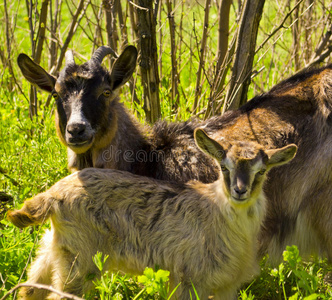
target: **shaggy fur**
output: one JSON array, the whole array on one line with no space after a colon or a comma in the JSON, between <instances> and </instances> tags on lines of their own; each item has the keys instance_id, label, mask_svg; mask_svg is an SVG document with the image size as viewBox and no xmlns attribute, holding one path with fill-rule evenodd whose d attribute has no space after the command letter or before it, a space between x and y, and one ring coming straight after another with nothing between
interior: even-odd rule
<instances>
[{"instance_id":1,"label":"shaggy fur","mask_svg":"<svg viewBox=\"0 0 332 300\"><path fill-rule=\"evenodd\" d=\"M267 171L272 167L286 163L293 158L296 152L296 145L290 145L280 149L264 151L262 147L253 142L222 146L207 136L202 130L198 130L195 135L198 145L221 165L222 173L219 180L211 184L192 182L185 184L173 184L135 175L121 171L88 168L64 178L47 191L25 202L23 209L8 213L9 220L19 227L23 227L44 222L47 218L51 218L52 230L46 232L38 255L29 272L28 282L51 284L56 288L77 295L81 295L91 289L92 283L87 278L101 275L91 259L99 251L109 256L106 262L106 269L114 271L119 270L133 274L142 273L146 266L159 267L170 270L170 287L171 291L181 281L177 293L178 299L187 300L193 284L201 300L213 293L216 299L234 299L237 290L244 281L251 279L258 269L256 258L257 237L265 210L265 198L262 191L262 185ZM49 295L44 291L26 288L21 291L21 298L26 299L58 299L57 295Z\"/></svg>"}]
</instances>

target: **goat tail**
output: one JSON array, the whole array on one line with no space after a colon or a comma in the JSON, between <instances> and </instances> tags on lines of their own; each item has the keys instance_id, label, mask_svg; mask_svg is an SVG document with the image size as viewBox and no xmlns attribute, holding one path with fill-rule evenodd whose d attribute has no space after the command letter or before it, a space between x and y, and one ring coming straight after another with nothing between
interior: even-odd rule
<instances>
[{"instance_id":1,"label":"goat tail","mask_svg":"<svg viewBox=\"0 0 332 300\"><path fill-rule=\"evenodd\" d=\"M32 225L36 225L41 224L47 220L50 217L53 210L52 207L54 200L47 192L39 194L38 195L28 200L26 200L23 206L20 210L9 211L7 215L8 220L13 223L16 227L23 228Z\"/></svg>"}]
</instances>

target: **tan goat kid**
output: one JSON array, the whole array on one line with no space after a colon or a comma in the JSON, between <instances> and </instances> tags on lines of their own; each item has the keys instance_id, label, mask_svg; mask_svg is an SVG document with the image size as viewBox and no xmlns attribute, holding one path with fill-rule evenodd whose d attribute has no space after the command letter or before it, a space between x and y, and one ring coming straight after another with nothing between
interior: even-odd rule
<instances>
[{"instance_id":1,"label":"tan goat kid","mask_svg":"<svg viewBox=\"0 0 332 300\"><path fill-rule=\"evenodd\" d=\"M173 184L135 175L124 171L88 168L64 178L47 191L25 202L23 209L8 213L9 220L19 227L42 223L46 219L51 218L52 230L45 233L39 253L30 270L28 283L50 284L57 289L81 296L92 288L92 282L88 278L101 275L91 258L99 251L108 256L105 268L109 270L120 270L133 274L141 273L146 266L154 267L157 265L170 271L170 291L181 281L176 293L178 299L190 299L189 293L193 294L192 285L197 291L200 299L207 299L209 295L214 294L216 299L234 299L238 288L246 281L251 279L258 269L256 258L258 232L264 216L266 200L261 189L268 170L286 163L294 157L297 149L294 144L279 149L265 150L259 145L253 142L226 144L222 145L207 136L203 130L197 129L195 133L195 141L203 151L218 161L222 171L219 180L210 184L191 182L187 184ZM57 295L31 288L26 288L21 291L22 299L60 299Z\"/></svg>"}]
</instances>

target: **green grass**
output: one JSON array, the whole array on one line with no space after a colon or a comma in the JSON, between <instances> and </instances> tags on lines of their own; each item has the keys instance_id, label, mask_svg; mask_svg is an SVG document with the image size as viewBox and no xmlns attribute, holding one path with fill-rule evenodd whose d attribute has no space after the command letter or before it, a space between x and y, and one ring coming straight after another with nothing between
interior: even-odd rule
<instances>
[{"instance_id":1,"label":"green grass","mask_svg":"<svg viewBox=\"0 0 332 300\"><path fill-rule=\"evenodd\" d=\"M33 120L29 119L27 100L16 93L10 93L5 89L0 89L1 104L0 109L0 191L13 197L13 202L1 203L3 209L9 209L20 206L24 200L48 188L61 178L68 174L67 168L66 149L60 143L55 133L54 118L50 110L45 110L45 117L42 121L41 116ZM32 229L19 230L8 223L5 219L1 218L0 229L0 285L1 289L0 296L18 283L20 278L26 279L24 271L31 251L33 256L35 248L33 246L38 234ZM5 216L2 212L0 216Z\"/></svg>"},{"instance_id":2,"label":"green grass","mask_svg":"<svg viewBox=\"0 0 332 300\"><path fill-rule=\"evenodd\" d=\"M261 274L251 282L246 289L244 288L240 293L243 297L239 299L259 299L264 300L275 299L282 300L290 299L294 300L325 299L332 299L332 291L328 278L332 269L330 265L325 260L313 259L309 262L303 261L296 246L287 246L283 254L283 262L274 268L269 266L267 263L267 257L264 258L261 263ZM251 294L255 296L247 296Z\"/></svg>"}]
</instances>

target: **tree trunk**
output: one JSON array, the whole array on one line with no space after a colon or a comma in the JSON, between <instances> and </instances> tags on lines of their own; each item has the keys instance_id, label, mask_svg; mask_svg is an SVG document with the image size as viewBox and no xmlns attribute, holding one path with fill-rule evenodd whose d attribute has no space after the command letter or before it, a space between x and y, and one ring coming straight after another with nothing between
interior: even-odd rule
<instances>
[{"instance_id":1,"label":"tree trunk","mask_svg":"<svg viewBox=\"0 0 332 300\"><path fill-rule=\"evenodd\" d=\"M51 3L49 12L50 22L51 22L50 27L50 33L51 37L50 44L49 67L49 69L50 69L56 66L57 59L58 41L58 31L60 23L59 20L60 15L61 11L61 1L55 0L54 7L54 13L52 7L52 1Z\"/></svg>"},{"instance_id":2,"label":"tree trunk","mask_svg":"<svg viewBox=\"0 0 332 300\"><path fill-rule=\"evenodd\" d=\"M7 2L8 1L4 0L3 5L4 5L5 15L5 26L6 38L7 58L6 57L4 51L3 54L0 56L2 56L2 60L4 65L4 69L8 67L8 69L12 77L14 77L14 73L12 65L11 52L12 52L11 47L12 34L11 23L9 19L9 13L8 9ZM9 87L9 89L12 90L12 86L10 82Z\"/></svg>"},{"instance_id":3,"label":"tree trunk","mask_svg":"<svg viewBox=\"0 0 332 300\"><path fill-rule=\"evenodd\" d=\"M192 110L195 115L196 113L199 105L199 101L198 100L201 95L201 76L204 65L205 59L205 55L207 39L209 19L210 6L211 0L206 0L205 5L205 11L204 26L203 33L201 41L201 46L199 50L199 63L196 80L195 96Z\"/></svg>"},{"instance_id":4,"label":"tree trunk","mask_svg":"<svg viewBox=\"0 0 332 300\"><path fill-rule=\"evenodd\" d=\"M176 27L174 19L174 13L171 0L166 0L168 16L169 26L170 31L171 53L171 61L172 65L171 80L172 87L171 90L172 108L176 111L178 107L179 102L178 83L179 79L176 54L177 50L175 39L175 33Z\"/></svg>"},{"instance_id":5,"label":"tree trunk","mask_svg":"<svg viewBox=\"0 0 332 300\"><path fill-rule=\"evenodd\" d=\"M128 35L127 30L126 21L123 14L121 1L119 0L118 0L114 3L116 4L115 6L116 12L118 16L120 30L121 36L120 34L121 40L121 45L123 46L128 44Z\"/></svg>"},{"instance_id":6,"label":"tree trunk","mask_svg":"<svg viewBox=\"0 0 332 300\"><path fill-rule=\"evenodd\" d=\"M40 63L43 46L44 45L46 26L47 20L47 16L48 10L49 0L45 0L42 2L42 6L40 11L40 15L39 26L37 36L37 44L34 59L34 61L38 64Z\"/></svg>"},{"instance_id":7,"label":"tree trunk","mask_svg":"<svg viewBox=\"0 0 332 300\"><path fill-rule=\"evenodd\" d=\"M301 63L300 62L300 52L304 51L301 49L300 48L300 42L299 38L301 35L300 30L301 28L299 23L300 7L299 5L295 10L293 15L291 15L291 23L294 23L292 27L293 41L292 50L293 48L293 59L295 67L295 71L298 71L300 68ZM294 20L293 18L294 16Z\"/></svg>"},{"instance_id":8,"label":"tree trunk","mask_svg":"<svg viewBox=\"0 0 332 300\"><path fill-rule=\"evenodd\" d=\"M33 5L32 0L26 0L26 5L29 21L30 37L32 53L32 57L36 56L35 55L35 47L34 32L34 28L32 20L32 11ZM37 115L37 100L36 91L35 87L31 86L30 85L29 98L29 115L32 120L33 116Z\"/></svg>"},{"instance_id":9,"label":"tree trunk","mask_svg":"<svg viewBox=\"0 0 332 300\"><path fill-rule=\"evenodd\" d=\"M103 3L104 8L106 17L106 28L108 44L116 53L117 51L117 42L118 38L116 29L115 25L116 23L114 19L114 1L104 0Z\"/></svg>"},{"instance_id":10,"label":"tree trunk","mask_svg":"<svg viewBox=\"0 0 332 300\"><path fill-rule=\"evenodd\" d=\"M232 2L232 0L220 0L219 13L219 18L218 37L217 62L216 69L216 73L218 73L224 61L228 49L229 27L229 21L230 9Z\"/></svg>"},{"instance_id":11,"label":"tree trunk","mask_svg":"<svg viewBox=\"0 0 332 300\"><path fill-rule=\"evenodd\" d=\"M147 122L153 123L160 118L161 114L159 94L158 60L156 38L156 21L154 17L153 1L149 0L136 0L135 11L136 9L138 24L138 39L139 37L138 46L141 59L139 64L143 88L144 108Z\"/></svg>"},{"instance_id":12,"label":"tree trunk","mask_svg":"<svg viewBox=\"0 0 332 300\"><path fill-rule=\"evenodd\" d=\"M212 88L211 87L210 98L205 116L205 118L209 118L210 116L214 115L218 112L217 105L218 107L217 101L222 99L221 95L224 88L225 79L230 66L231 57L233 54L231 50L232 49L228 50L229 32L229 24L230 8L233 0L220 0L220 4L219 8L218 19L219 24L218 29L218 45L216 57L217 61L216 66L215 76Z\"/></svg>"},{"instance_id":13,"label":"tree trunk","mask_svg":"<svg viewBox=\"0 0 332 300\"><path fill-rule=\"evenodd\" d=\"M237 37L235 55L235 60L233 65L231 82L227 91L226 98L223 109L224 112L230 109L236 109L247 102L247 92L251 79L252 67L255 51L258 28L262 13L265 0L246 0L243 6Z\"/></svg>"},{"instance_id":14,"label":"tree trunk","mask_svg":"<svg viewBox=\"0 0 332 300\"><path fill-rule=\"evenodd\" d=\"M44 43L45 39L46 26L47 20L48 8L49 4L49 0L45 0L42 2L42 6L40 12L39 21L39 25L37 35L37 42L34 57L34 61L38 64L40 64L41 57ZM30 108L30 112L34 112L31 114L37 116L38 112L38 102L37 95L35 87L31 87L30 94L30 105L33 101L33 107ZM34 111L33 109L34 106Z\"/></svg>"}]
</instances>

